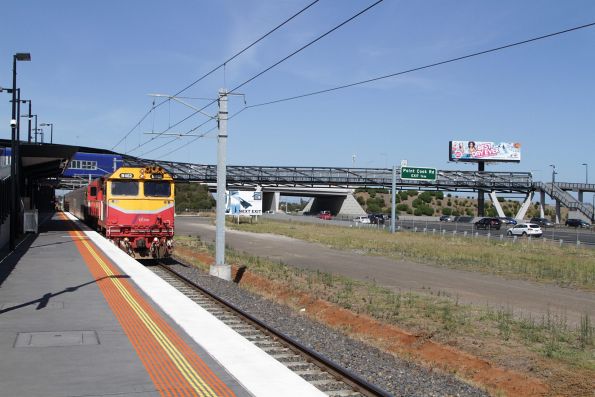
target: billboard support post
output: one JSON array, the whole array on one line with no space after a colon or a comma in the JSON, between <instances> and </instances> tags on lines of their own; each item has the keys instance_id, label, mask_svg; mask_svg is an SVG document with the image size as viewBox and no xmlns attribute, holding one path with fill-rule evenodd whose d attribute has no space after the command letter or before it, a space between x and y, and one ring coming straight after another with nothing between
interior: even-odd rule
<instances>
[{"instance_id":1,"label":"billboard support post","mask_svg":"<svg viewBox=\"0 0 595 397\"><path fill-rule=\"evenodd\" d=\"M485 194L484 190L480 189L478 189L478 216L485 216ZM478 164L478 172L481 172L485 171L485 161L479 161Z\"/></svg>"}]
</instances>

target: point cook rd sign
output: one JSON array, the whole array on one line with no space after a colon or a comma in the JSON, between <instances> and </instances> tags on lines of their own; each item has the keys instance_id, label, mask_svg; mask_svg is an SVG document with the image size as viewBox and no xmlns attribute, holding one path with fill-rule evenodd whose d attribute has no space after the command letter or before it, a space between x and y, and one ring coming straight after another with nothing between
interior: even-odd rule
<instances>
[{"instance_id":1,"label":"point cook rd sign","mask_svg":"<svg viewBox=\"0 0 595 397\"><path fill-rule=\"evenodd\" d=\"M424 180L436 180L436 168L408 167L401 167L401 179Z\"/></svg>"}]
</instances>

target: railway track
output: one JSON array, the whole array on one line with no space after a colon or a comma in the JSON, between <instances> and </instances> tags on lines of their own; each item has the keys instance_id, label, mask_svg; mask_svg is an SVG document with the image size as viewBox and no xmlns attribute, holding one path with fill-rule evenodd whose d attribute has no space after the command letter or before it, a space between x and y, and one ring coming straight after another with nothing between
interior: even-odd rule
<instances>
[{"instance_id":1,"label":"railway track","mask_svg":"<svg viewBox=\"0 0 595 397\"><path fill-rule=\"evenodd\" d=\"M268 326L261 321L201 287L191 280L176 272L163 262L158 262L148 268L228 326L330 397L357 397L361 396L372 397L387 397L391 395L357 376L289 337Z\"/></svg>"}]
</instances>

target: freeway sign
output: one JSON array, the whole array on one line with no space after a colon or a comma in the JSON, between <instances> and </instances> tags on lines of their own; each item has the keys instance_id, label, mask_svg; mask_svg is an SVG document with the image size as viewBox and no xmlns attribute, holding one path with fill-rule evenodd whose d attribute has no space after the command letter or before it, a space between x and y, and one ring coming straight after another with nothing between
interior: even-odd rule
<instances>
[{"instance_id":1,"label":"freeway sign","mask_svg":"<svg viewBox=\"0 0 595 397\"><path fill-rule=\"evenodd\" d=\"M436 168L408 167L401 167L401 179L424 180L436 180Z\"/></svg>"}]
</instances>

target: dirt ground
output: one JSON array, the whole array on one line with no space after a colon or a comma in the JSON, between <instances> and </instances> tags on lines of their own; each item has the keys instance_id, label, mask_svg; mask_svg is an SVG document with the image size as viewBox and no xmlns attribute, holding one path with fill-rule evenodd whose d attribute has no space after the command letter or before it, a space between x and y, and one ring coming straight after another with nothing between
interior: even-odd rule
<instances>
[{"instance_id":1,"label":"dirt ground","mask_svg":"<svg viewBox=\"0 0 595 397\"><path fill-rule=\"evenodd\" d=\"M354 313L327 302L291 290L281 283L266 279L247 271L243 274L241 283L244 287L261 294L265 291L266 297L291 307L318 321L386 351L436 370L451 373L471 384L477 385L495 396L591 396L590 392L595 385L588 371L578 371L570 373L559 368L550 367L546 370L550 376L544 376L543 369L532 375L533 369L517 370L503 366L484 358L476 356L458 348L434 342L425 335L414 335L393 325L386 324L364 315ZM179 247L176 252L183 260L195 259L208 265L214 262L214 258L203 253L197 253L191 249ZM482 345L482 349L489 350L497 347ZM536 362L534 367L542 367L542 363ZM238 270L234 265L232 278ZM509 356L513 362L515 357Z\"/></svg>"}]
</instances>

